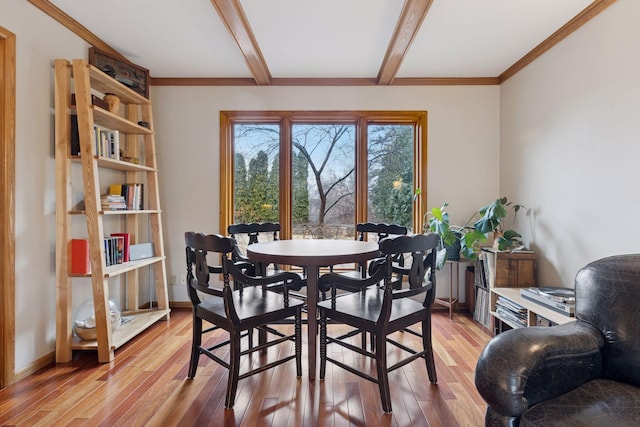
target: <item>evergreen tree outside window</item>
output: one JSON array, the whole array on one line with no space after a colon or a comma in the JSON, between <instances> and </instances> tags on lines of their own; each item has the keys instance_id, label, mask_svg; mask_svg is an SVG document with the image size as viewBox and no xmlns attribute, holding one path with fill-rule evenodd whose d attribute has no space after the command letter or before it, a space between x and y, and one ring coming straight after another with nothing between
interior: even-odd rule
<instances>
[{"instance_id":1,"label":"evergreen tree outside window","mask_svg":"<svg viewBox=\"0 0 640 427\"><path fill-rule=\"evenodd\" d=\"M369 193L368 202L368 219L373 222L394 223L412 228L412 206L414 190L413 185L413 126L407 125L383 124L385 125L368 125L368 189Z\"/></svg>"}]
</instances>

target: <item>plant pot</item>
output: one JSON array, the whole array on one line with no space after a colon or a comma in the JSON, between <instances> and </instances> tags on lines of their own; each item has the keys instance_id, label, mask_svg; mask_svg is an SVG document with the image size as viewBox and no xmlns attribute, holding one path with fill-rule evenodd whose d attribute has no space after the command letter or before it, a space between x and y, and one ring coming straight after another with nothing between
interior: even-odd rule
<instances>
[{"instance_id":1,"label":"plant pot","mask_svg":"<svg viewBox=\"0 0 640 427\"><path fill-rule=\"evenodd\" d=\"M494 249L498 249L499 247L499 245L498 238L502 237L502 232L498 231L494 231L492 234L493 241L492 246Z\"/></svg>"},{"instance_id":2,"label":"plant pot","mask_svg":"<svg viewBox=\"0 0 640 427\"><path fill-rule=\"evenodd\" d=\"M446 252L446 256L447 260L451 260L456 261L460 260L461 242L460 243L461 234L456 232L456 239L454 243L450 245L445 245Z\"/></svg>"}]
</instances>

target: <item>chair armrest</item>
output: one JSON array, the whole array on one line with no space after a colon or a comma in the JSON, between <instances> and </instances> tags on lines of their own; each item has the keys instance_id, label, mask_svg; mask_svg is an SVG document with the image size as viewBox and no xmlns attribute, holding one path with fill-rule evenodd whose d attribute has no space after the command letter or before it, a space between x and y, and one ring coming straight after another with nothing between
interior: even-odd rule
<instances>
[{"instance_id":1,"label":"chair armrest","mask_svg":"<svg viewBox=\"0 0 640 427\"><path fill-rule=\"evenodd\" d=\"M492 410L504 416L518 417L535 404L567 392L589 380L600 376L602 369L601 349L604 345L604 337L598 329L587 323L580 320L566 324L550 327L531 327L507 331L496 336L489 342L480 355L475 372L475 383L479 392Z\"/></svg>"},{"instance_id":2,"label":"chair armrest","mask_svg":"<svg viewBox=\"0 0 640 427\"><path fill-rule=\"evenodd\" d=\"M336 273L326 273L319 278L318 285L318 289L322 292L326 292L332 289L332 295L334 295L336 289L346 290L350 292L358 292L372 285L377 284L384 279L384 268L377 268L372 275L365 278L356 278Z\"/></svg>"}]
</instances>

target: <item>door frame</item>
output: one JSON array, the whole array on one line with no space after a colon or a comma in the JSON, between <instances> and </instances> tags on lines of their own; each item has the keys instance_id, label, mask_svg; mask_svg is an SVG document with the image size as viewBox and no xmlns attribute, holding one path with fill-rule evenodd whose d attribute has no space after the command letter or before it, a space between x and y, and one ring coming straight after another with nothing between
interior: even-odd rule
<instances>
[{"instance_id":1,"label":"door frame","mask_svg":"<svg viewBox=\"0 0 640 427\"><path fill-rule=\"evenodd\" d=\"M0 297L3 308L0 319L0 389L15 382L15 139L16 83L16 44L15 35L4 28L0 26L0 106L0 161L3 166L0 175Z\"/></svg>"}]
</instances>

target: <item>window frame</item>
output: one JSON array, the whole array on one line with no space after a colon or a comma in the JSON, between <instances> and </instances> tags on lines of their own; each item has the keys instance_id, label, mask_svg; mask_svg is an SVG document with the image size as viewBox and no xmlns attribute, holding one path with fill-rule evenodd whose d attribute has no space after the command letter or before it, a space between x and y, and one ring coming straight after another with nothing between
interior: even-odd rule
<instances>
[{"instance_id":1,"label":"window frame","mask_svg":"<svg viewBox=\"0 0 640 427\"><path fill-rule=\"evenodd\" d=\"M281 226L280 238L285 239L292 239L292 181L291 166L292 158L291 125L298 123L347 123L354 124L356 128L356 204L355 223L367 221L368 192L367 169L368 158L367 153L368 125L401 124L410 124L414 126L413 187L421 190L419 195L414 199L413 216L413 233L422 232L424 209L427 199L427 111L220 111L220 232L226 234L227 226L233 223L234 203L233 187L234 179L234 125L240 123L278 123L280 127L280 159L279 218Z\"/></svg>"}]
</instances>

